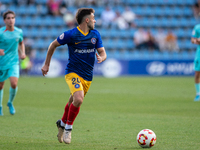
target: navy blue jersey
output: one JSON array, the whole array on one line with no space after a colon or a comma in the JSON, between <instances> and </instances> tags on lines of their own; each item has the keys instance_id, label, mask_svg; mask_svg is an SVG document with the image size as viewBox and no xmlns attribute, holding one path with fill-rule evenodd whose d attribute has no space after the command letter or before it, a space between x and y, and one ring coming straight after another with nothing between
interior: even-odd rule
<instances>
[{"instance_id":1,"label":"navy blue jersey","mask_svg":"<svg viewBox=\"0 0 200 150\"><path fill-rule=\"evenodd\" d=\"M58 42L62 45L63 45L67 44L68 46L69 57L68 60L68 65L67 63L65 74L67 74L71 72L73 72L77 74L87 81L92 81L93 75L93 68L94 66L96 49L99 48L103 47L102 42L100 35L98 31L94 29L95 30L90 30L89 32L85 34L79 27L77 27L70 30L66 31L60 35L57 39Z\"/></svg>"}]
</instances>

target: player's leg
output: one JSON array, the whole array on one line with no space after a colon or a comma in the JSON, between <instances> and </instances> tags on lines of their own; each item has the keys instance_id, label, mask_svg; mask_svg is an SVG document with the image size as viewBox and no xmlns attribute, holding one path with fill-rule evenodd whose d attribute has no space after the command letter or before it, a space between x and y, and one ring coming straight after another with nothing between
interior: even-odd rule
<instances>
[{"instance_id":1,"label":"player's leg","mask_svg":"<svg viewBox=\"0 0 200 150\"><path fill-rule=\"evenodd\" d=\"M2 105L3 97L3 89L5 81L1 82L0 83L0 116L3 116L3 109Z\"/></svg>"},{"instance_id":2,"label":"player's leg","mask_svg":"<svg viewBox=\"0 0 200 150\"><path fill-rule=\"evenodd\" d=\"M75 73L70 73L65 76L65 79L69 87L71 95L69 102L72 102L71 105L67 105L69 106L68 110L68 114L67 117L64 118L67 119L67 120L64 132L63 139L65 143L69 144L71 141L71 136L72 126L75 119L78 114L80 109L80 105L82 104L84 96L84 92L83 85L84 83L82 78L80 77ZM63 118L63 122L65 121Z\"/></svg>"},{"instance_id":3,"label":"player's leg","mask_svg":"<svg viewBox=\"0 0 200 150\"><path fill-rule=\"evenodd\" d=\"M195 56L194 63L195 77L194 81L195 80L196 98L195 96L194 101L199 101L200 99L200 60L199 62L200 58L196 57Z\"/></svg>"},{"instance_id":4,"label":"player's leg","mask_svg":"<svg viewBox=\"0 0 200 150\"><path fill-rule=\"evenodd\" d=\"M9 92L9 99L7 105L9 108L10 114L13 114L11 115L15 114L15 109L13 105L13 102L17 93L18 89L17 85L18 81L18 78L16 77L10 77L10 84L11 86Z\"/></svg>"},{"instance_id":5,"label":"player's leg","mask_svg":"<svg viewBox=\"0 0 200 150\"><path fill-rule=\"evenodd\" d=\"M76 91L73 95L73 101L69 108L68 116L67 121L64 132L63 139L66 144L72 143L71 142L71 133L74 121L78 114L80 109L80 107L83 101L84 97L84 92L83 90L81 91Z\"/></svg>"},{"instance_id":6,"label":"player's leg","mask_svg":"<svg viewBox=\"0 0 200 150\"><path fill-rule=\"evenodd\" d=\"M72 95L77 91L83 90L83 87L81 83L78 78L79 77L78 75L74 73L70 73L65 76L65 79L69 87L71 94L68 102L66 106L65 105L65 109L62 119L57 121L56 123L58 128L58 133L57 138L58 136L58 141L62 143L64 138L63 137L64 131L67 121L68 116L69 114L69 110L73 101L73 97Z\"/></svg>"},{"instance_id":7,"label":"player's leg","mask_svg":"<svg viewBox=\"0 0 200 150\"><path fill-rule=\"evenodd\" d=\"M195 86L196 92L196 96L194 100L195 101L200 101L200 71L195 71Z\"/></svg>"},{"instance_id":8,"label":"player's leg","mask_svg":"<svg viewBox=\"0 0 200 150\"><path fill-rule=\"evenodd\" d=\"M69 100L65 107L63 116L61 120L61 125L64 126L66 125L68 114L69 108L70 106L73 101L73 97L74 96L70 95Z\"/></svg>"},{"instance_id":9,"label":"player's leg","mask_svg":"<svg viewBox=\"0 0 200 150\"><path fill-rule=\"evenodd\" d=\"M73 101L69 108L68 116L66 125L65 129L68 130L72 130L72 127L73 123L79 112L81 104L82 104L84 97L84 92L82 91L76 91L73 96Z\"/></svg>"},{"instance_id":10,"label":"player's leg","mask_svg":"<svg viewBox=\"0 0 200 150\"><path fill-rule=\"evenodd\" d=\"M58 130L58 131L57 138L58 136L58 140L61 144L63 141L63 135L65 127L67 120L69 108L73 100L73 98L71 94L69 100L69 101L66 105L65 107L63 116L61 120L60 119L56 122Z\"/></svg>"},{"instance_id":11,"label":"player's leg","mask_svg":"<svg viewBox=\"0 0 200 150\"><path fill-rule=\"evenodd\" d=\"M9 92L9 99L7 105L9 108L10 114L13 114L11 115L15 114L15 109L13 105L13 102L17 93L18 87L17 87L19 75L19 65L15 65L11 67L8 71L8 76L10 79L10 87L11 85Z\"/></svg>"},{"instance_id":12,"label":"player's leg","mask_svg":"<svg viewBox=\"0 0 200 150\"><path fill-rule=\"evenodd\" d=\"M65 76L65 79L68 85L72 96L70 96L68 104L65 108L65 112L63 116L62 120L60 123L60 125L65 126L65 129L63 135L63 139L66 144L72 143L71 142L71 135L72 127L73 123L79 112L81 104L82 104L84 97L86 94L91 84L91 81L87 81L82 78L76 74L74 73L70 73ZM66 121L67 119L67 123ZM61 141L60 139L59 141ZM69 115L66 115L67 114Z\"/></svg>"}]
</instances>

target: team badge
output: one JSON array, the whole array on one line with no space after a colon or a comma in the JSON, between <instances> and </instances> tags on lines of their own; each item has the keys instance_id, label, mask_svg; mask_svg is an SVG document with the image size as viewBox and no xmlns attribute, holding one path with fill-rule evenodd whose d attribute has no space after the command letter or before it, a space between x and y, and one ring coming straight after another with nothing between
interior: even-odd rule
<instances>
[{"instance_id":1,"label":"team badge","mask_svg":"<svg viewBox=\"0 0 200 150\"><path fill-rule=\"evenodd\" d=\"M81 86L79 84L75 84L75 88L79 88Z\"/></svg>"},{"instance_id":2,"label":"team badge","mask_svg":"<svg viewBox=\"0 0 200 150\"><path fill-rule=\"evenodd\" d=\"M96 38L92 38L91 40L92 44L96 44Z\"/></svg>"},{"instance_id":3,"label":"team badge","mask_svg":"<svg viewBox=\"0 0 200 150\"><path fill-rule=\"evenodd\" d=\"M59 37L61 41L64 37L64 33L63 33L59 36Z\"/></svg>"}]
</instances>

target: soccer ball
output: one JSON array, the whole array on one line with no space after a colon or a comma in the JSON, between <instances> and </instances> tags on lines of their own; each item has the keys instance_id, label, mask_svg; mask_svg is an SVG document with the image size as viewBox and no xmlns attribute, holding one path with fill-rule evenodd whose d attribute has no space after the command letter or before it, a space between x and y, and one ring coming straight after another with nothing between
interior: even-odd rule
<instances>
[{"instance_id":1,"label":"soccer ball","mask_svg":"<svg viewBox=\"0 0 200 150\"><path fill-rule=\"evenodd\" d=\"M152 130L148 129L144 129L140 131L137 136L137 141L140 146L144 148L149 148L155 145L156 141L156 135Z\"/></svg>"}]
</instances>

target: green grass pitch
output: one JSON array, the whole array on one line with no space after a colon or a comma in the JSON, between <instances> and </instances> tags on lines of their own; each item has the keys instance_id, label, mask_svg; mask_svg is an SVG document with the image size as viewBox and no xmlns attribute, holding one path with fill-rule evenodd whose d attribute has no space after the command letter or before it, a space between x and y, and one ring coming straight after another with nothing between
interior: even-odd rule
<instances>
[{"instance_id":1,"label":"green grass pitch","mask_svg":"<svg viewBox=\"0 0 200 150\"><path fill-rule=\"evenodd\" d=\"M72 134L72 143L69 145L57 142L57 130L55 122L62 117L63 112L69 96L69 90L64 78L24 77L19 78L18 91L14 104L16 111L15 115L10 115L6 105L9 94L9 80L6 81L3 100L3 110L4 116L0 117L0 150L60 150L64 149L71 150L135 150L141 149L136 141L136 137L139 131L146 128L154 131L157 136L157 140L155 146L150 149L159 150L195 150L200 149L200 102L193 102L195 96L194 77L123 77L111 79L95 76L90 89L85 98L78 115L74 123Z\"/></svg>"}]
</instances>

